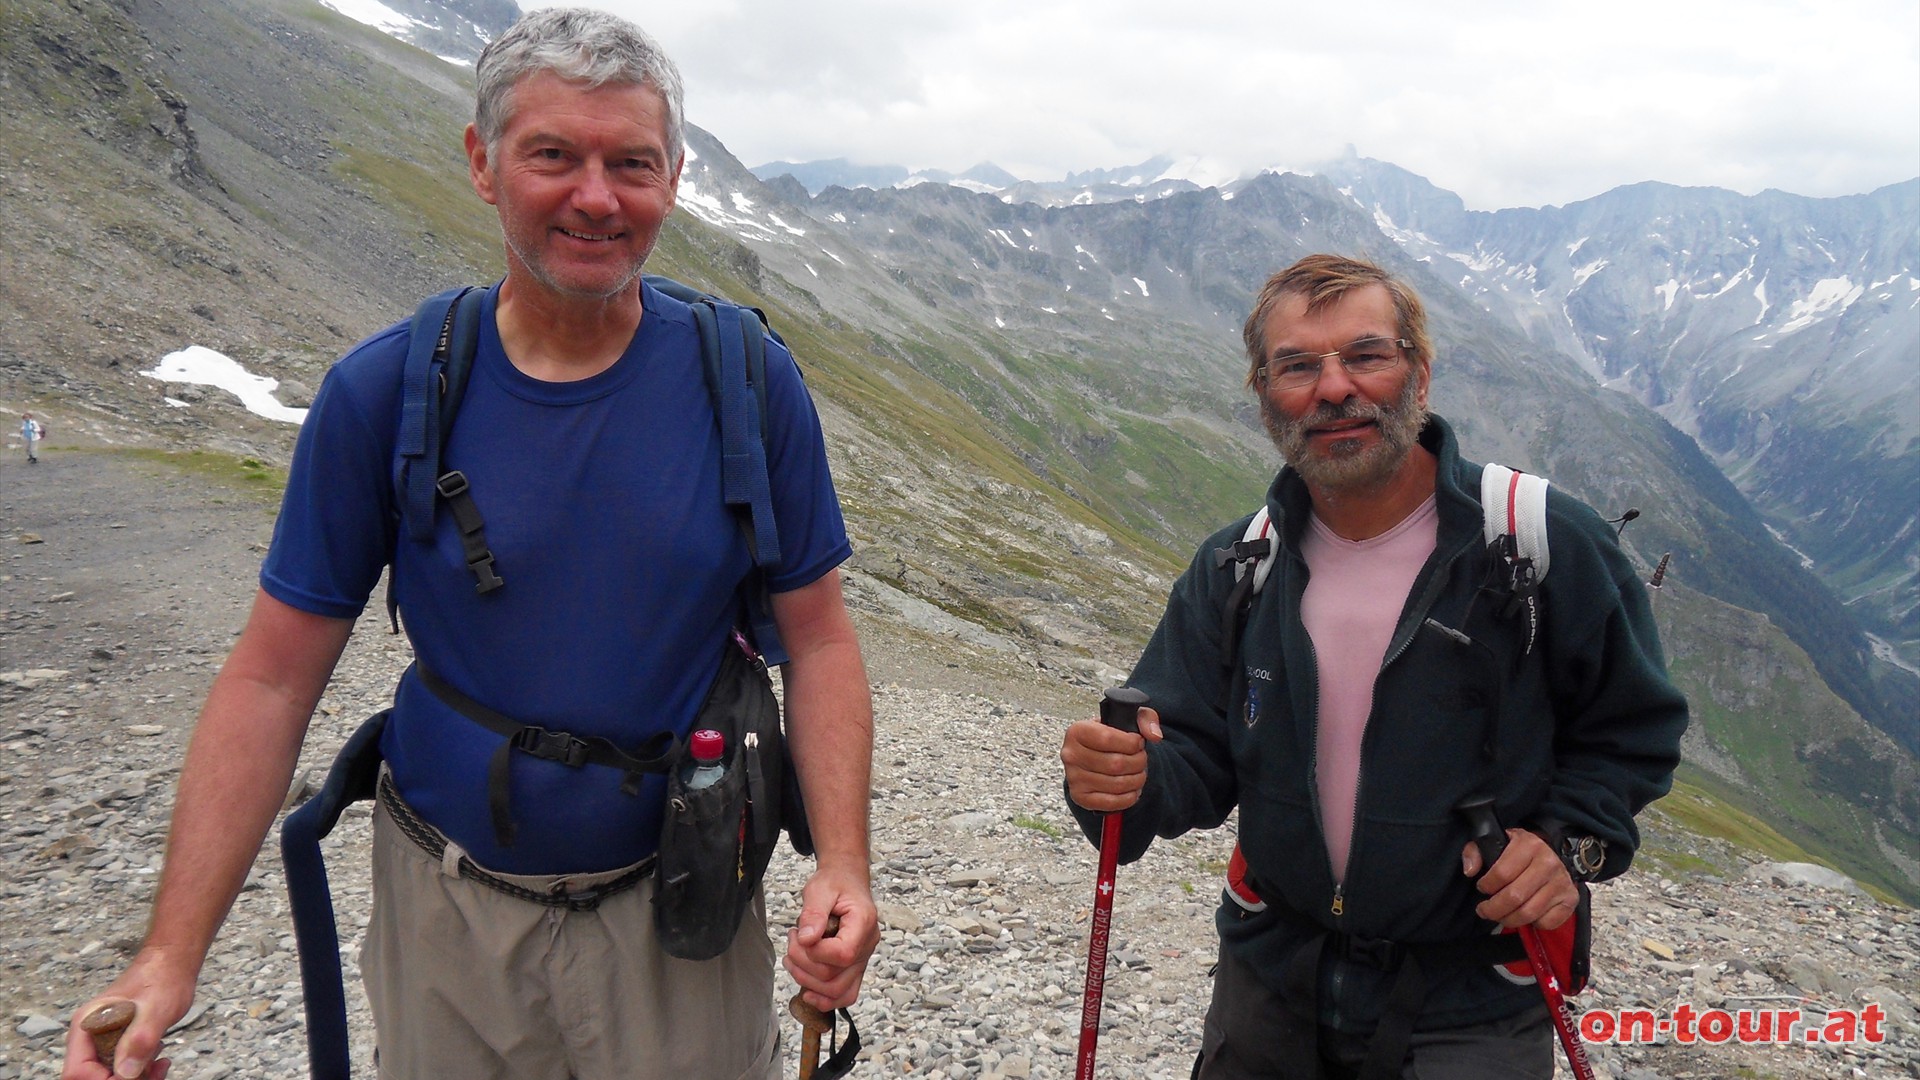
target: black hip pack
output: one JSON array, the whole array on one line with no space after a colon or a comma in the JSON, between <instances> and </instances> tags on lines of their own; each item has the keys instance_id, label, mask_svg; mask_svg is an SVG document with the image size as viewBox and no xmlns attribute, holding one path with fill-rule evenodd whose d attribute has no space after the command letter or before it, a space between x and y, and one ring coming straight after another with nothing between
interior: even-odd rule
<instances>
[{"instance_id":1,"label":"black hip pack","mask_svg":"<svg viewBox=\"0 0 1920 1080\"><path fill-rule=\"evenodd\" d=\"M667 783L667 801L659 844L654 898L656 931L664 951L680 959L703 960L718 956L730 946L778 841L788 789L798 798L798 783L790 783L779 709L765 665L737 634L725 651L721 666L693 727L718 731L727 738L721 779L699 789L688 788L684 764L691 756L688 742L679 742Z\"/></svg>"},{"instance_id":2,"label":"black hip pack","mask_svg":"<svg viewBox=\"0 0 1920 1080\"><path fill-rule=\"evenodd\" d=\"M505 738L489 769L489 799L497 840L506 847L514 841L509 779L513 755L523 754L576 768L595 766L619 769L627 774L622 790L637 796L644 773L666 774L667 800L655 865L655 923L663 949L676 958L705 961L721 954L730 944L764 874L784 826L797 853L810 857L813 847L798 782L788 782L793 765L782 730L780 709L765 662L736 630L724 646L720 667L691 728L719 730L726 739L723 777L705 788L689 789L682 775L691 752L687 740L659 734L628 751L599 736L586 738L517 721L468 697L422 666L417 667L424 685L447 706Z\"/></svg>"}]
</instances>

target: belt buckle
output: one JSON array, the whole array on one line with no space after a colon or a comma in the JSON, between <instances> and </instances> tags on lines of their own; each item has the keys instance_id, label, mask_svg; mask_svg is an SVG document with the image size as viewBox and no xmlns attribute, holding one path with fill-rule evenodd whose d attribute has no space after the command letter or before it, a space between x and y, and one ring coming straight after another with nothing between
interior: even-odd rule
<instances>
[{"instance_id":1,"label":"belt buckle","mask_svg":"<svg viewBox=\"0 0 1920 1080\"><path fill-rule=\"evenodd\" d=\"M552 894L556 900L554 906L562 907L571 912L590 912L596 910L607 894L604 886L596 886L577 892L566 892L565 882L556 882L552 888Z\"/></svg>"}]
</instances>

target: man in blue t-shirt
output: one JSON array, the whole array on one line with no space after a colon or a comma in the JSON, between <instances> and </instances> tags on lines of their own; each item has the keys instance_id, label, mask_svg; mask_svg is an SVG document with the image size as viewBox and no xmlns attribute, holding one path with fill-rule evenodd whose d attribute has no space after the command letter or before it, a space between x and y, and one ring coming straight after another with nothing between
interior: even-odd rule
<instances>
[{"instance_id":1,"label":"man in blue t-shirt","mask_svg":"<svg viewBox=\"0 0 1920 1080\"><path fill-rule=\"evenodd\" d=\"M655 941L648 865L662 828L664 778L650 774L634 791L622 770L512 754L506 794L514 829L503 835L490 815L489 763L503 740L422 681L421 668L466 698L520 721L632 747L661 732L684 738L720 668L752 559L721 494L719 436L690 309L638 279L673 202L684 157L679 74L646 34L617 17L575 8L530 14L485 50L476 67L478 109L465 137L475 191L500 212L509 270L485 298L473 371L444 458L468 477L504 587L477 593L452 514L439 513L431 543L400 530L392 477L407 323L363 341L329 372L303 428L251 619L211 690L185 764L150 935L126 972L100 997L134 1000L139 1014L119 1044L117 1076L160 1076L159 1036L188 1009L200 966L286 792L310 715L385 566L419 662L403 679L380 746L386 763L375 824L374 912L361 962L378 1031L381 1077L773 1078L777 1073L771 949L757 897L730 948L713 961L674 960ZM791 658L784 671L788 732L818 854L784 964L817 1009L854 1002L879 930L869 884L867 824L872 722L867 682L836 568L850 553L813 406L789 353L767 343L767 458L783 558L766 576L774 620ZM74 1026L65 1076L95 1080L109 1075ZM566 901L581 891L601 896L595 906Z\"/></svg>"}]
</instances>

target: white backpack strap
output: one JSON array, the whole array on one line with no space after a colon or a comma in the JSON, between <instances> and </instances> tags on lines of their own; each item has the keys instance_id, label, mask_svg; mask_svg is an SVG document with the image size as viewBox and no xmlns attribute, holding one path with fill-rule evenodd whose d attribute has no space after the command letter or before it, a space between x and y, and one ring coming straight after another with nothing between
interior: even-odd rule
<instances>
[{"instance_id":1,"label":"white backpack strap","mask_svg":"<svg viewBox=\"0 0 1920 1080\"><path fill-rule=\"evenodd\" d=\"M1242 537L1243 542L1269 537L1272 531L1270 511L1266 506L1262 506L1250 522ZM1256 595L1261 591L1274 563L1272 546L1267 555L1259 557L1254 563L1252 593ZM1238 564L1236 568L1236 582L1245 572L1244 564Z\"/></svg>"},{"instance_id":2,"label":"white backpack strap","mask_svg":"<svg viewBox=\"0 0 1920 1080\"><path fill-rule=\"evenodd\" d=\"M1236 662L1244 620L1256 594L1264 584L1274 562L1274 546L1270 514L1264 506L1251 519L1240 540L1211 552L1216 570L1233 564L1233 584L1222 610L1221 649L1220 657L1223 665L1230 670ZM1257 546L1264 549L1264 554L1257 554L1251 549Z\"/></svg>"},{"instance_id":3,"label":"white backpack strap","mask_svg":"<svg viewBox=\"0 0 1920 1080\"><path fill-rule=\"evenodd\" d=\"M1520 472L1501 465L1489 463L1484 467L1481 488L1485 540L1489 545L1504 535L1513 534L1518 556L1532 561L1536 583L1545 579L1550 565L1546 512L1548 482L1545 478Z\"/></svg>"}]
</instances>

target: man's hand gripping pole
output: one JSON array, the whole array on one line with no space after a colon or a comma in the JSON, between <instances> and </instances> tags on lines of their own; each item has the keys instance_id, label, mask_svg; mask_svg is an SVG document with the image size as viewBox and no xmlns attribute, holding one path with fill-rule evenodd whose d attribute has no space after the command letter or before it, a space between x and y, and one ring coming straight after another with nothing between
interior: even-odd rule
<instances>
[{"instance_id":1,"label":"man's hand gripping pole","mask_svg":"<svg viewBox=\"0 0 1920 1080\"><path fill-rule=\"evenodd\" d=\"M1119 811L1104 814L1081 1024L1075 1080L1091 1080L1093 1075L1111 922L1111 913L1121 838L1122 815ZM1117 687L1106 690L1100 708L1102 724L1129 732L1137 732L1137 713L1149 700L1143 692L1129 687Z\"/></svg>"},{"instance_id":2,"label":"man's hand gripping pole","mask_svg":"<svg viewBox=\"0 0 1920 1080\"><path fill-rule=\"evenodd\" d=\"M794 995L789 1006L789 1013L801 1024L803 1037L798 1073L799 1080L812 1080L820 1064L821 1036L832 1029L832 1014L818 1009L805 1001L804 992ZM840 922L839 916L830 914L822 937L832 938L837 934Z\"/></svg>"},{"instance_id":3,"label":"man's hand gripping pole","mask_svg":"<svg viewBox=\"0 0 1920 1080\"><path fill-rule=\"evenodd\" d=\"M1518 927L1518 933L1553 1023L1555 1030L1576 1080L1595 1080L1595 1076L1577 1032L1577 1026L1538 929L1532 925ZM1454 808L1468 822L1472 841L1479 850L1483 874L1493 866L1507 846L1507 837L1494 812L1494 800L1488 796L1463 800Z\"/></svg>"},{"instance_id":4,"label":"man's hand gripping pole","mask_svg":"<svg viewBox=\"0 0 1920 1080\"><path fill-rule=\"evenodd\" d=\"M81 1019L80 1025L90 1038L96 1058L112 1073L118 1044L125 1030L134 1019L137 1009L133 1001L117 1000L100 1004Z\"/></svg>"}]
</instances>

